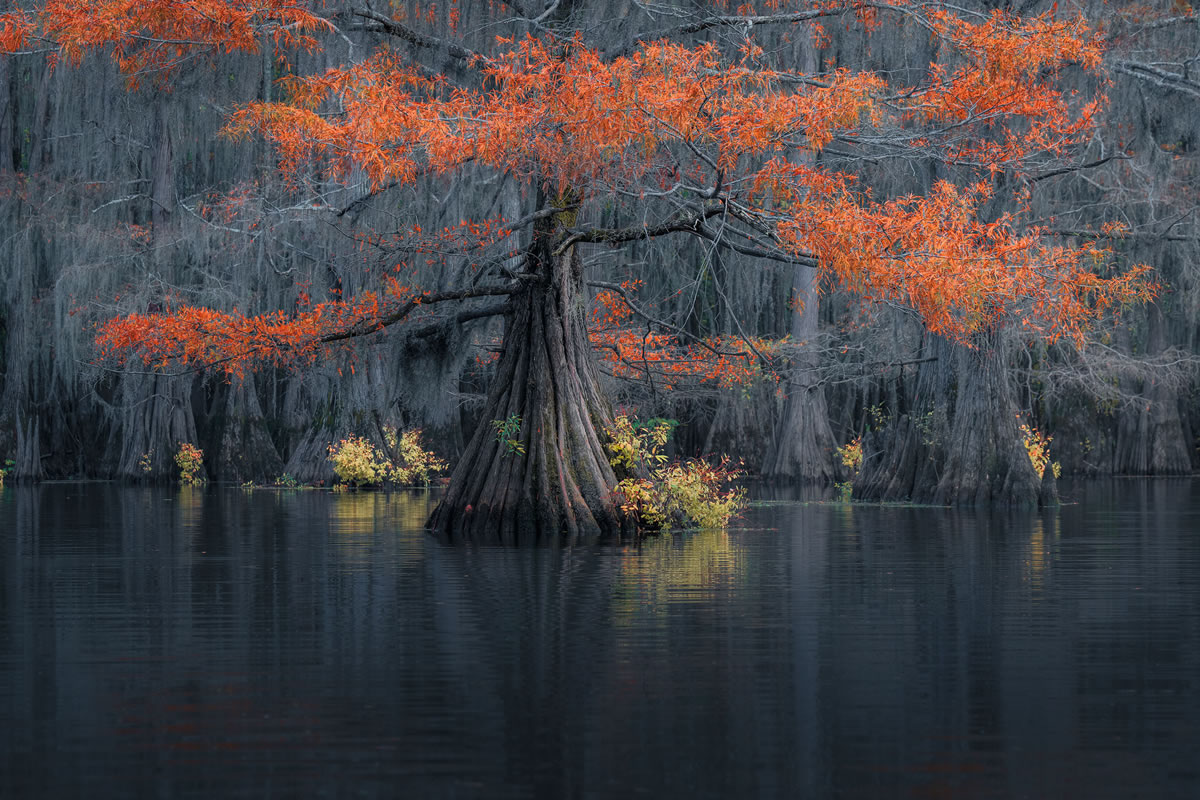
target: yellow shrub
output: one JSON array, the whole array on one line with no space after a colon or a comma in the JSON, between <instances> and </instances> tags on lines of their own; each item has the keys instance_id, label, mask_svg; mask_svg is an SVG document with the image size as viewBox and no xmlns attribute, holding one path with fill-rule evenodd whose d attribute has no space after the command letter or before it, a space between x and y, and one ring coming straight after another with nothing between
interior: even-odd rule
<instances>
[{"instance_id":1,"label":"yellow shrub","mask_svg":"<svg viewBox=\"0 0 1200 800\"><path fill-rule=\"evenodd\" d=\"M365 438L352 435L329 447L329 459L340 482L352 486L380 485L386 483L401 485L428 485L432 476L446 468L446 464L421 446L421 432L417 428L399 434L394 428L384 427L384 435L388 446L394 450L398 457L398 463L394 462Z\"/></svg>"},{"instance_id":2,"label":"yellow shrub","mask_svg":"<svg viewBox=\"0 0 1200 800\"><path fill-rule=\"evenodd\" d=\"M1035 427L1028 425L1020 425L1023 436L1023 443L1035 471L1040 479L1043 475L1048 464L1052 468L1052 473L1056 479L1061 476L1061 465L1057 462L1050 463L1049 447L1053 437L1045 435Z\"/></svg>"},{"instance_id":3,"label":"yellow shrub","mask_svg":"<svg viewBox=\"0 0 1200 800\"><path fill-rule=\"evenodd\" d=\"M671 423L660 420L646 426L638 426L626 416L618 416L608 431L611 440L608 445L611 465L623 470L649 472L649 478L627 477L620 481L615 490L624 511L635 516L642 526L652 529L662 529L674 526L689 527L722 527L745 506L745 491L739 488L722 491L722 487L741 474L724 459L716 466L698 460L670 463L661 451L670 436Z\"/></svg>"},{"instance_id":4,"label":"yellow shrub","mask_svg":"<svg viewBox=\"0 0 1200 800\"><path fill-rule=\"evenodd\" d=\"M187 485L196 485L204 482L204 478L199 475L203 467L203 451L191 443L180 443L179 449L174 458L181 471L180 476L181 482Z\"/></svg>"},{"instance_id":5,"label":"yellow shrub","mask_svg":"<svg viewBox=\"0 0 1200 800\"><path fill-rule=\"evenodd\" d=\"M854 477L857 476L863 460L863 447L861 435L846 444L837 448L838 453L844 467L849 471L850 475L848 480L836 483L835 487L842 502L850 502L852 495Z\"/></svg>"},{"instance_id":6,"label":"yellow shrub","mask_svg":"<svg viewBox=\"0 0 1200 800\"><path fill-rule=\"evenodd\" d=\"M423 450L420 429L411 429L400 434L393 428L385 427L384 432L388 443L399 455L399 464L393 464L389 478L392 482L404 485L417 485L428 486L432 477L436 474L444 471L447 466L445 462L437 458L433 452Z\"/></svg>"},{"instance_id":7,"label":"yellow shrub","mask_svg":"<svg viewBox=\"0 0 1200 800\"><path fill-rule=\"evenodd\" d=\"M329 447L329 460L333 463L334 471L341 483L356 486L380 484L386 479L390 463L367 439L352 435Z\"/></svg>"}]
</instances>

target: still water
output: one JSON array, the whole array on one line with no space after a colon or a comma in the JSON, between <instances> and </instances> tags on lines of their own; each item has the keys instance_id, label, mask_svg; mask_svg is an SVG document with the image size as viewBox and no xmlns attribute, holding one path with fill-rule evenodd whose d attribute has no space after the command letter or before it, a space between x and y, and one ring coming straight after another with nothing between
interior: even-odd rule
<instances>
[{"instance_id":1,"label":"still water","mask_svg":"<svg viewBox=\"0 0 1200 800\"><path fill-rule=\"evenodd\" d=\"M659 537L636 545L513 549L445 545L421 530L431 500L423 494L120 488L104 484L64 484L0 489L0 798L537 797L1200 798L1200 480L1110 481L1065 488L1076 503L1052 512L993 515L940 509L781 503L753 508L735 529Z\"/></svg>"}]
</instances>

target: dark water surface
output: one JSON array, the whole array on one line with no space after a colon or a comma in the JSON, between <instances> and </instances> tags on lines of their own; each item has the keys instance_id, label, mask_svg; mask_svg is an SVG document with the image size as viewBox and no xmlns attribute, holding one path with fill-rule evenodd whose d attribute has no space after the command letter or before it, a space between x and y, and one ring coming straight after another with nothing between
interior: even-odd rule
<instances>
[{"instance_id":1,"label":"dark water surface","mask_svg":"<svg viewBox=\"0 0 1200 800\"><path fill-rule=\"evenodd\" d=\"M430 503L425 495L120 488L100 483L0 489L0 798L545 797L1200 798L1200 480L1107 482L1067 490L1080 504L1038 514L990 515L924 508L782 504L751 510L738 529L656 538L636 546L514 550L444 545L420 530Z\"/></svg>"}]
</instances>

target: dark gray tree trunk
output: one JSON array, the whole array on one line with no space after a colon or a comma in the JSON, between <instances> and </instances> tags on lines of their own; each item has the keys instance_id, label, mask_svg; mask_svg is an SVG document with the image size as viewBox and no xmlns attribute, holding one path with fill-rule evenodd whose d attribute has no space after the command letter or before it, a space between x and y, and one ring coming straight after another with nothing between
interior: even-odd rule
<instances>
[{"instance_id":1,"label":"dark gray tree trunk","mask_svg":"<svg viewBox=\"0 0 1200 800\"><path fill-rule=\"evenodd\" d=\"M820 357L815 348L815 338L818 332L819 294L816 269L797 265L793 277L794 300L799 304L793 313L791 331L793 342L801 349L791 364L791 373L785 385L786 399L773 439L769 444L762 470L764 477L789 479L807 483L830 483L838 479L837 443L832 432L824 390L818 378Z\"/></svg>"},{"instance_id":2,"label":"dark gray tree trunk","mask_svg":"<svg viewBox=\"0 0 1200 800\"><path fill-rule=\"evenodd\" d=\"M940 479L940 470L945 457L944 443L948 432L950 406L953 401L953 349L949 342L926 332L923 340L916 377L906 395L913 399L901 408L897 392L895 402L888 406L890 413L882 427L874 420L864 439L864 462L854 485L854 496L863 499L887 501L913 500L923 488L936 486Z\"/></svg>"},{"instance_id":3,"label":"dark gray tree trunk","mask_svg":"<svg viewBox=\"0 0 1200 800\"><path fill-rule=\"evenodd\" d=\"M122 410L121 423L114 428L110 452L120 452L114 471L117 478L137 480L171 480L178 478L179 470L173 459L182 443L197 444L198 440L191 399L194 377L190 375L178 376L130 374L123 377L120 394Z\"/></svg>"},{"instance_id":4,"label":"dark gray tree trunk","mask_svg":"<svg viewBox=\"0 0 1200 800\"><path fill-rule=\"evenodd\" d=\"M562 540L572 542L614 535L630 528L612 495L617 480L601 440L612 420L609 408L598 389L586 327L586 304L582 286L582 262L573 248L557 258L550 253L550 238L544 231L536 238L528 260L528 271L539 277L511 299L497 372L480 423L451 477L449 490L429 520L428 527L451 538L514 543ZM498 440L492 422L519 418L521 451Z\"/></svg>"},{"instance_id":5,"label":"dark gray tree trunk","mask_svg":"<svg viewBox=\"0 0 1200 800\"><path fill-rule=\"evenodd\" d=\"M233 378L225 395L220 423L220 439L216 459L216 474L222 480L241 483L249 480L278 477L282 472L282 461L267 431L253 378Z\"/></svg>"},{"instance_id":6,"label":"dark gray tree trunk","mask_svg":"<svg viewBox=\"0 0 1200 800\"><path fill-rule=\"evenodd\" d=\"M1189 441L1180 412L1180 401L1178 389L1165 381L1145 380L1140 387L1131 386L1128 391L1137 395L1132 406L1120 411L1115 452L1114 472L1121 474L1144 475L1172 475L1189 474L1192 468ZM1160 354L1167 348L1163 315L1158 302L1147 306L1148 322L1146 353L1149 357Z\"/></svg>"},{"instance_id":7,"label":"dark gray tree trunk","mask_svg":"<svg viewBox=\"0 0 1200 800\"><path fill-rule=\"evenodd\" d=\"M16 446L12 469L12 478L17 481L35 481L44 478L40 446L40 419L35 415L30 415L24 419L18 418L16 424Z\"/></svg>"},{"instance_id":8,"label":"dark gray tree trunk","mask_svg":"<svg viewBox=\"0 0 1200 800\"><path fill-rule=\"evenodd\" d=\"M979 334L972 349L928 334L915 390L912 406L894 418L885 429L866 438L867 459L853 489L856 497L883 500L905 500L951 505L1003 505L1034 506L1058 501L1052 473L1047 468L1048 481L1034 472L1020 427L1023 421L1007 371L1000 331Z\"/></svg>"},{"instance_id":9,"label":"dark gray tree trunk","mask_svg":"<svg viewBox=\"0 0 1200 800\"><path fill-rule=\"evenodd\" d=\"M836 452L837 444L832 431L824 388L819 381L820 356L815 344L819 326L820 292L818 270L798 264L793 268L791 335L793 343L802 349L793 361L791 374L784 388L786 397L773 439L769 444L762 470L764 477L789 479L811 484L831 483L841 477L841 464ZM820 58L817 47L805 46L800 55L800 69L808 75L819 74ZM805 153L797 156L803 161L812 163L816 154Z\"/></svg>"},{"instance_id":10,"label":"dark gray tree trunk","mask_svg":"<svg viewBox=\"0 0 1200 800\"><path fill-rule=\"evenodd\" d=\"M1030 460L1020 428L1022 420L1008 376L999 332L977 336L975 349L955 346L958 383L952 420L945 445L946 455L939 482L932 486L918 487L917 500L927 500L940 504L967 505L999 504L1036 506L1041 498L1041 476L1037 475Z\"/></svg>"}]
</instances>

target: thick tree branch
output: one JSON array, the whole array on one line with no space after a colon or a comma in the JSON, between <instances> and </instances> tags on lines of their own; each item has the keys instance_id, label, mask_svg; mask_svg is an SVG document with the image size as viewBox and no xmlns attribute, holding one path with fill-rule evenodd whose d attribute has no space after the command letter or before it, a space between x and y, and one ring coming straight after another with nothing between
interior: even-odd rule
<instances>
[{"instance_id":1,"label":"thick tree branch","mask_svg":"<svg viewBox=\"0 0 1200 800\"><path fill-rule=\"evenodd\" d=\"M520 290L517 285L478 287L464 290L440 292L421 295L408 301L393 312L381 318L366 320L347 329L323 336L318 341L322 343L331 343L368 335L400 322L416 309L421 306L450 301L459 301L476 297L510 295Z\"/></svg>"},{"instance_id":2,"label":"thick tree branch","mask_svg":"<svg viewBox=\"0 0 1200 800\"><path fill-rule=\"evenodd\" d=\"M678 217L653 227L647 226L616 229L595 228L571 233L558 246L554 252L555 257L560 256L576 243L602 243L615 244L648 239L676 232L699 233L705 220L724 213L724 206L709 206L694 214L684 217Z\"/></svg>"},{"instance_id":3,"label":"thick tree branch","mask_svg":"<svg viewBox=\"0 0 1200 800\"><path fill-rule=\"evenodd\" d=\"M356 9L351 12L354 16L373 21L378 28L373 28L405 41L419 48L444 51L453 57L468 64L482 56L455 42L419 32L395 20L378 14L368 9Z\"/></svg>"},{"instance_id":4,"label":"thick tree branch","mask_svg":"<svg viewBox=\"0 0 1200 800\"><path fill-rule=\"evenodd\" d=\"M1114 159L1123 160L1128 158L1128 156L1118 154L1104 157L1088 163L1069 166L1047 172L1030 178L1030 182L1036 182L1060 175L1070 173L1077 172L1098 167Z\"/></svg>"},{"instance_id":5,"label":"thick tree branch","mask_svg":"<svg viewBox=\"0 0 1200 800\"><path fill-rule=\"evenodd\" d=\"M1130 61L1117 61L1116 66L1119 72L1168 90L1178 91L1200 99L1200 84L1183 74L1170 72L1148 64Z\"/></svg>"},{"instance_id":6,"label":"thick tree branch","mask_svg":"<svg viewBox=\"0 0 1200 800\"><path fill-rule=\"evenodd\" d=\"M450 317L436 320L420 325L414 325L405 329L405 333L410 339L425 338L437 335L447 331L454 327L474 320L503 315L510 306L506 303L497 303L476 309L465 309Z\"/></svg>"}]
</instances>

